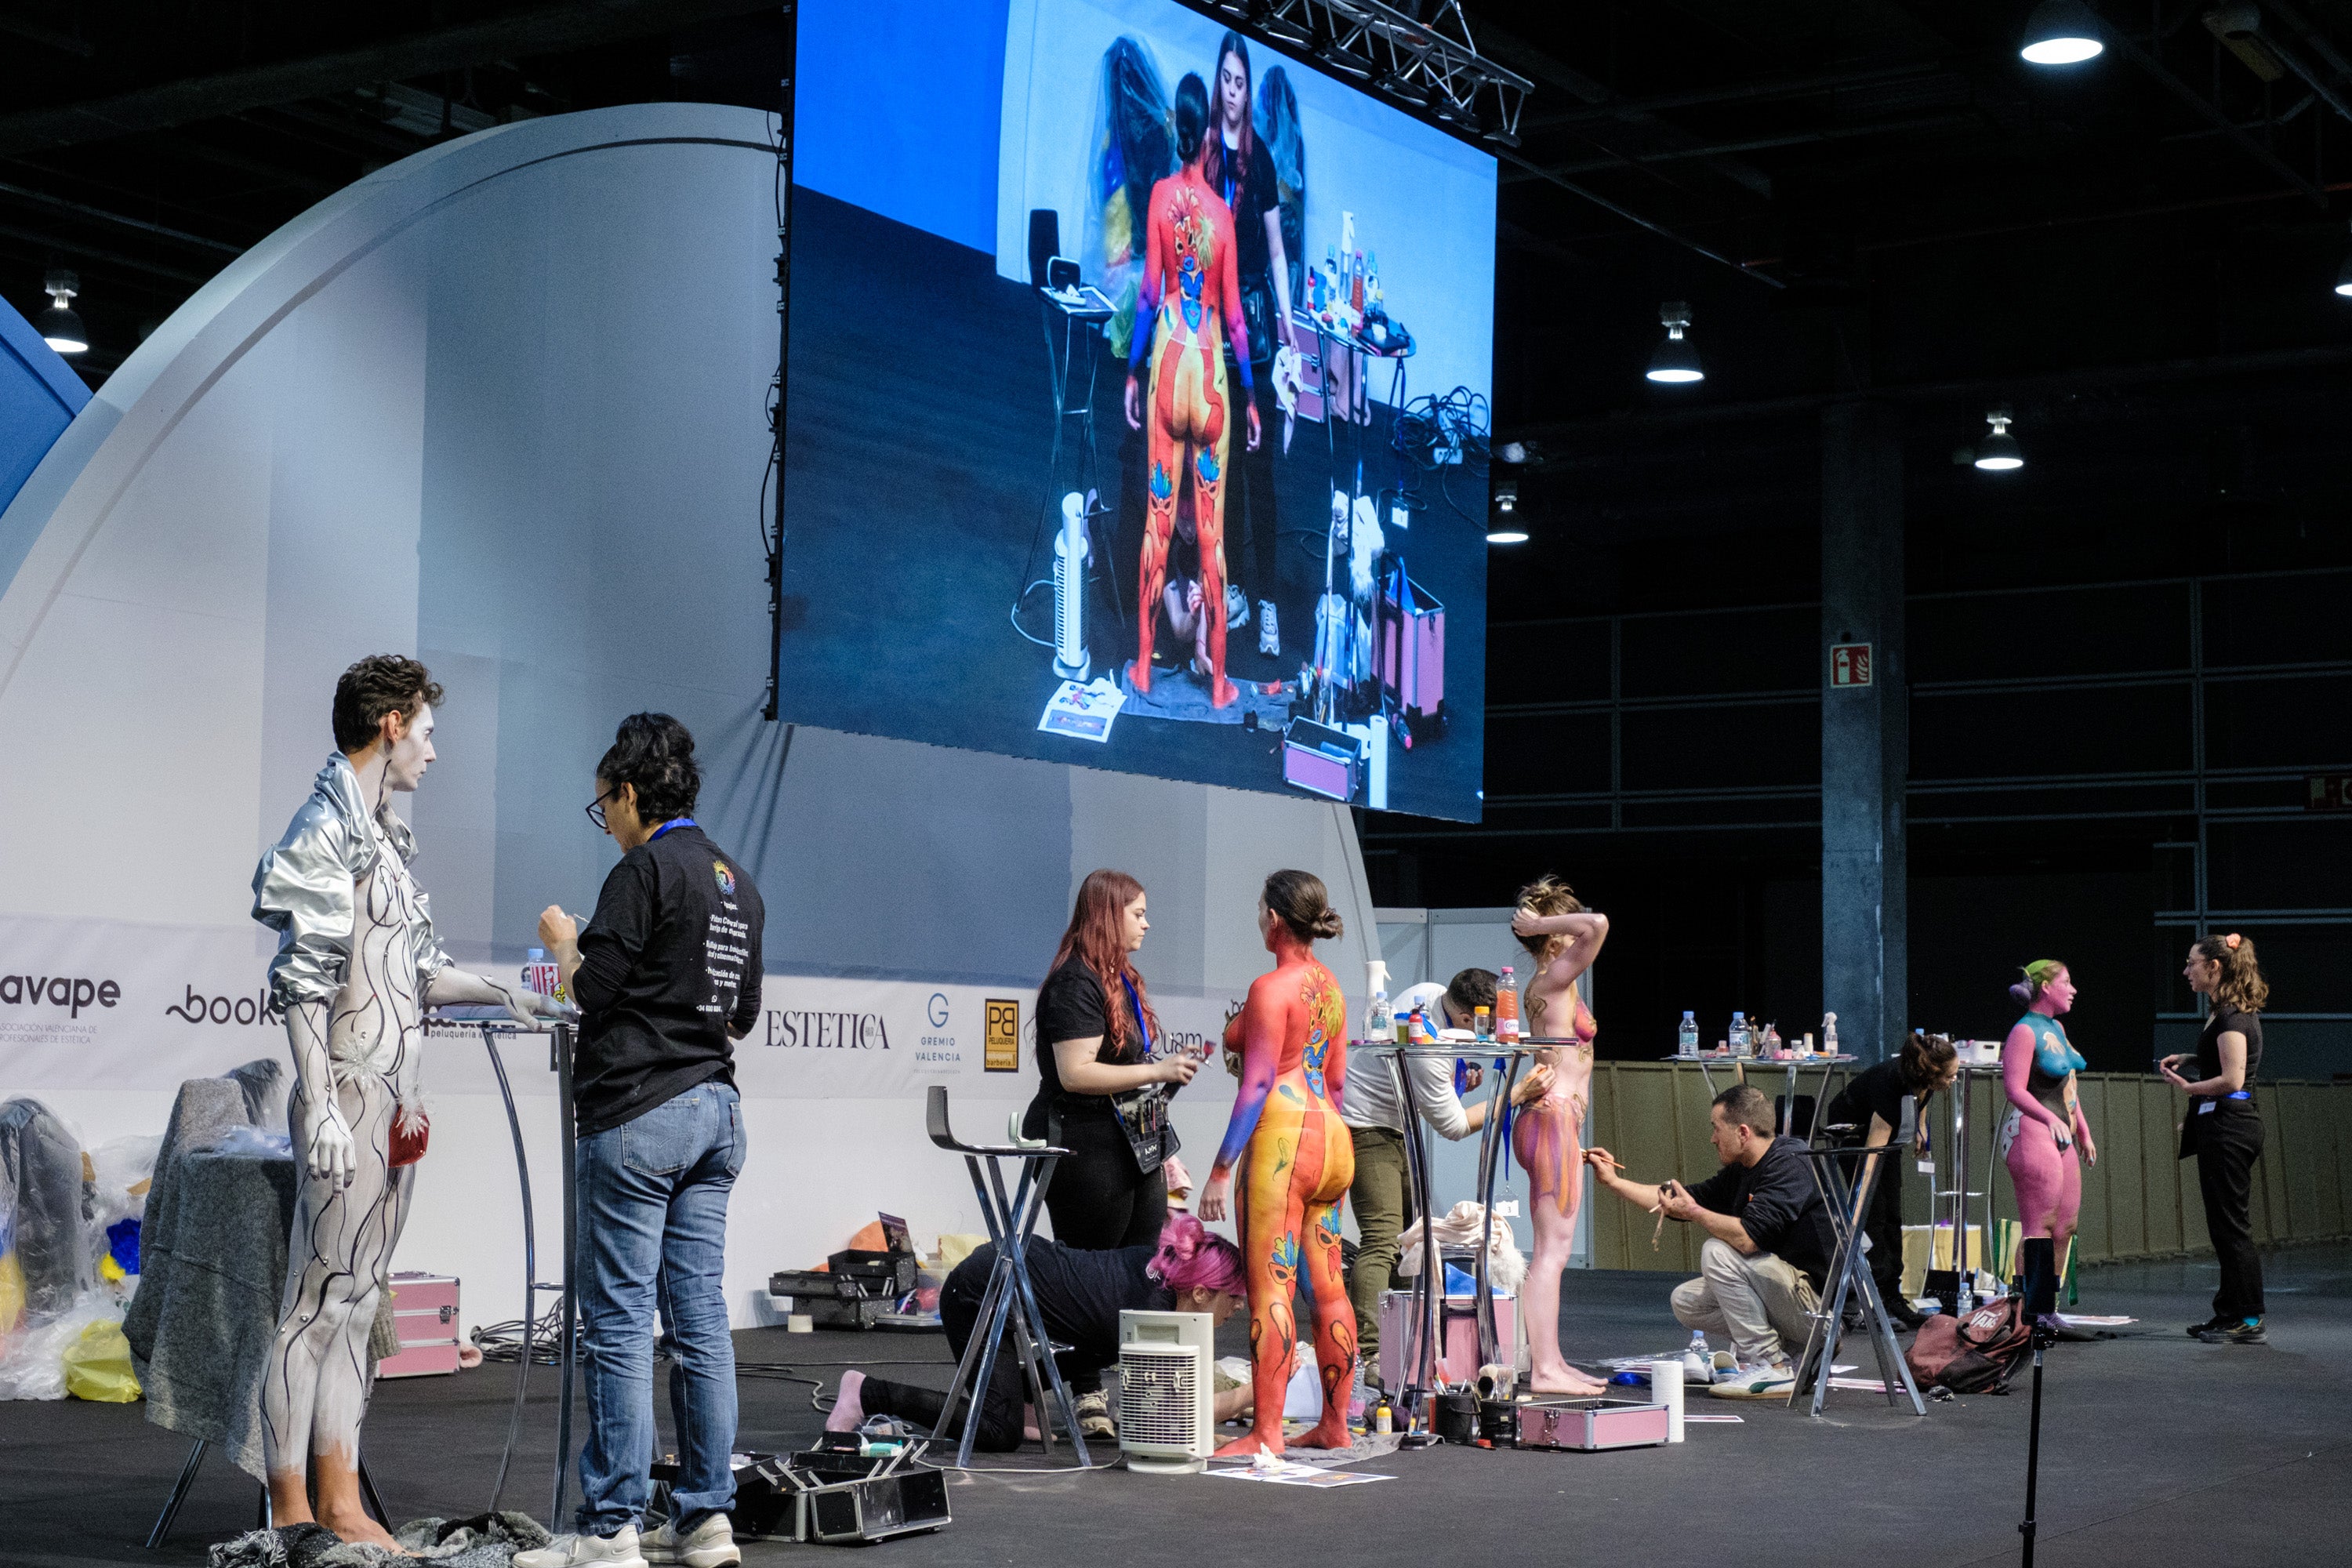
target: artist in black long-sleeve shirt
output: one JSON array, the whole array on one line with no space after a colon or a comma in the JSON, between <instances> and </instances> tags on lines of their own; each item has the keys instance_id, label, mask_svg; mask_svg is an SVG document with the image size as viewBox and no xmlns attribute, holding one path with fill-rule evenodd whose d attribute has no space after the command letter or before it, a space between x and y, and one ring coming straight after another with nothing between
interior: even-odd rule
<instances>
[{"instance_id":1,"label":"artist in black long-sleeve shirt","mask_svg":"<svg viewBox=\"0 0 2352 1568\"><path fill-rule=\"evenodd\" d=\"M760 1011L763 904L748 874L692 820L699 781L691 734L671 716L643 712L625 719L597 769L590 817L624 848L584 932L558 907L542 914L539 929L583 1016L574 1073L581 1300L589 1431L578 1460L583 1497L572 1536L517 1558L518 1568L556 1568L638 1556L655 1432L651 1374L657 1307L673 1367L670 1390L679 1459L674 1521L641 1539L646 1562L715 1564L738 1563L726 1512L735 1499L730 1456L737 1429L734 1361L722 1284L727 1202L746 1154L732 1066L732 1040L748 1033Z\"/></svg>"}]
</instances>

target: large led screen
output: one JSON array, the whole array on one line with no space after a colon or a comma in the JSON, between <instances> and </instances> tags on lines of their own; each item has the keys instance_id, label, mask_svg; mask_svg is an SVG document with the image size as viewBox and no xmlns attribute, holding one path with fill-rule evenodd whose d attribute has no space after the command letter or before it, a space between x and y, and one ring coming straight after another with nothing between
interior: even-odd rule
<instances>
[{"instance_id":1,"label":"large led screen","mask_svg":"<svg viewBox=\"0 0 2352 1568\"><path fill-rule=\"evenodd\" d=\"M781 713L795 722L1466 820L1480 814L1487 483L1482 439L1491 366L1496 167L1491 156L1171 0L801 0L793 134Z\"/></svg>"}]
</instances>

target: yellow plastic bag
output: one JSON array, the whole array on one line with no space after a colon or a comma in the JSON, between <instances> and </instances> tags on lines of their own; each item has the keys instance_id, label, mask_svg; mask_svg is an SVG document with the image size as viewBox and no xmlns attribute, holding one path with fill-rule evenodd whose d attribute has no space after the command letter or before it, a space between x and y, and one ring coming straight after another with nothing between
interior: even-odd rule
<instances>
[{"instance_id":1,"label":"yellow plastic bag","mask_svg":"<svg viewBox=\"0 0 2352 1568\"><path fill-rule=\"evenodd\" d=\"M130 1348L120 1323L108 1320L89 1324L63 1355L67 1394L91 1402L129 1403L142 1398L142 1389L131 1368Z\"/></svg>"}]
</instances>

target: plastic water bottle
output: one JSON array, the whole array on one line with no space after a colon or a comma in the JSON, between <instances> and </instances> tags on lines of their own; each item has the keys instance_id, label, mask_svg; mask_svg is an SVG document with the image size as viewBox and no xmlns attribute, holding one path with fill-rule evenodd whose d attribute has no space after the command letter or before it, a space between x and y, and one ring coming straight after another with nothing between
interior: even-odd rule
<instances>
[{"instance_id":1,"label":"plastic water bottle","mask_svg":"<svg viewBox=\"0 0 2352 1568\"><path fill-rule=\"evenodd\" d=\"M1690 1342L1682 1358L1686 1383L1708 1384L1712 1381L1712 1357L1704 1331L1695 1331Z\"/></svg>"},{"instance_id":2,"label":"plastic water bottle","mask_svg":"<svg viewBox=\"0 0 2352 1568\"><path fill-rule=\"evenodd\" d=\"M1728 1039L1731 1054L1736 1058L1747 1058L1752 1054L1752 1043L1743 1010L1735 1010L1729 1028Z\"/></svg>"},{"instance_id":3,"label":"plastic water bottle","mask_svg":"<svg viewBox=\"0 0 2352 1568\"><path fill-rule=\"evenodd\" d=\"M1391 1004L1384 988L1374 990L1366 1016L1364 1038L1369 1041L1387 1042L1393 1037L1393 1018Z\"/></svg>"},{"instance_id":4,"label":"plastic water bottle","mask_svg":"<svg viewBox=\"0 0 2352 1568\"><path fill-rule=\"evenodd\" d=\"M1518 995L1512 966L1505 965L1502 970L1496 989L1495 1009L1496 1031L1497 1041L1507 1046L1516 1046L1520 1037Z\"/></svg>"},{"instance_id":5,"label":"plastic water bottle","mask_svg":"<svg viewBox=\"0 0 2352 1568\"><path fill-rule=\"evenodd\" d=\"M1695 1058L1698 1053L1699 1031L1695 1020L1695 1012L1686 1009L1682 1015L1678 1038L1678 1055L1685 1058Z\"/></svg>"}]
</instances>

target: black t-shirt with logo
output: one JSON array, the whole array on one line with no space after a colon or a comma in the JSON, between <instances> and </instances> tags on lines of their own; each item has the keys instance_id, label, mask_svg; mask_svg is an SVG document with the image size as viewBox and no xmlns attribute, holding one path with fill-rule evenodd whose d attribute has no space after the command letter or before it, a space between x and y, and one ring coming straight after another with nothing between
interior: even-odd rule
<instances>
[{"instance_id":1,"label":"black t-shirt with logo","mask_svg":"<svg viewBox=\"0 0 2352 1568\"><path fill-rule=\"evenodd\" d=\"M1726 1165L1716 1175L1688 1188L1689 1194L1702 1208L1739 1218L1752 1241L1762 1250L1778 1256L1807 1276L1818 1292L1823 1288L1834 1248L1834 1234L1801 1141L1789 1136L1775 1137L1755 1166Z\"/></svg>"},{"instance_id":2,"label":"black t-shirt with logo","mask_svg":"<svg viewBox=\"0 0 2352 1568\"><path fill-rule=\"evenodd\" d=\"M1111 1045L1108 1011L1109 999L1098 976L1084 960L1074 955L1051 973L1040 989L1037 1008L1036 1058L1041 1079L1035 1103L1045 1105L1058 1101L1065 1113L1109 1115L1110 1097L1065 1089L1054 1047L1060 1041L1101 1037L1097 1060L1108 1065L1131 1065L1143 1059L1130 1016L1124 1050Z\"/></svg>"},{"instance_id":3,"label":"black t-shirt with logo","mask_svg":"<svg viewBox=\"0 0 2352 1568\"><path fill-rule=\"evenodd\" d=\"M691 823L680 823L628 852L604 880L594 914L580 939L582 961L571 986L583 1013L574 1078L575 1123L583 1137L625 1123L700 1083L715 1079L733 1086L731 1031L747 1033L759 1017L764 904L744 868Z\"/></svg>"}]
</instances>

